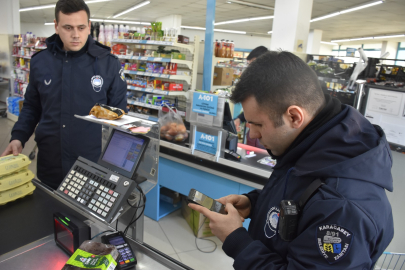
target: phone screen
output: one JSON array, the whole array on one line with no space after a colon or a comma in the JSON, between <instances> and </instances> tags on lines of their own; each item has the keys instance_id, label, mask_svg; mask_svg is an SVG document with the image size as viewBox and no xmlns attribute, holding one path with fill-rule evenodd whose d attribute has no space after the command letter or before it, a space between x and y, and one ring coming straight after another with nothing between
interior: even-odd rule
<instances>
[{"instance_id":1,"label":"phone screen","mask_svg":"<svg viewBox=\"0 0 405 270\"><path fill-rule=\"evenodd\" d=\"M215 201L211 198L205 195L198 191L195 191L194 197L193 201L209 209L213 206L214 202Z\"/></svg>"}]
</instances>

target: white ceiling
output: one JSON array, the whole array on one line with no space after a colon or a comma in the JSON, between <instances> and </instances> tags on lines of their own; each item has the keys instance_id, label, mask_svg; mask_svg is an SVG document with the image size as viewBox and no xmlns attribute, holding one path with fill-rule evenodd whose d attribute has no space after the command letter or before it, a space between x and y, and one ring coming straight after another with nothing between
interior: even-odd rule
<instances>
[{"instance_id":1,"label":"white ceiling","mask_svg":"<svg viewBox=\"0 0 405 270\"><path fill-rule=\"evenodd\" d=\"M405 34L405 0L386 0L385 3L323 20L311 23L310 28L323 30L322 41L328 41L336 39L393 34ZM168 15L182 15L182 25L205 27L206 1L186 0L151 0L150 4L115 19L142 21L150 22ZM273 15L273 11L233 4L227 4L225 0L216 0L216 22L252 17L266 16ZM144 0L111 0L113 1L88 4L92 18L107 18L134 6ZM362 4L369 0L313 0L312 18L314 18ZM262 20L231 24L219 25L215 28L244 31L251 33L260 33L264 34L271 30L273 20ZM20 13L21 22L30 23L37 23L52 22L54 18L54 8L30 11ZM56 0L20 0L20 8L57 3ZM248 0L255 3L274 7L276 0Z\"/></svg>"}]
</instances>

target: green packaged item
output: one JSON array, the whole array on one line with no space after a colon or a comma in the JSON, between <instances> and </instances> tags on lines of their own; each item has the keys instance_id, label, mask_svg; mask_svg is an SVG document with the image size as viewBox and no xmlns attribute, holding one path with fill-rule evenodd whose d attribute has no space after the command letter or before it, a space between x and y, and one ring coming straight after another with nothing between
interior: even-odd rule
<instances>
[{"instance_id":1,"label":"green packaged item","mask_svg":"<svg viewBox=\"0 0 405 270\"><path fill-rule=\"evenodd\" d=\"M186 60L186 58L185 54L173 52L172 55L172 59Z\"/></svg>"},{"instance_id":2,"label":"green packaged item","mask_svg":"<svg viewBox=\"0 0 405 270\"><path fill-rule=\"evenodd\" d=\"M112 245L100 243L89 240L82 242L82 244L69 259L61 270L83 270L87 269L100 270L112 270L116 269L119 253L116 247Z\"/></svg>"}]
</instances>

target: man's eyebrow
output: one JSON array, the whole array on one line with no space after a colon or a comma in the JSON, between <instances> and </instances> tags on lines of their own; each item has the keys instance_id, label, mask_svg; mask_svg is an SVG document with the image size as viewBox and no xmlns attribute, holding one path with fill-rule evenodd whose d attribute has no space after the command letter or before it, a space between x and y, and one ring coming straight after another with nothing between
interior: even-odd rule
<instances>
[{"instance_id":1,"label":"man's eyebrow","mask_svg":"<svg viewBox=\"0 0 405 270\"><path fill-rule=\"evenodd\" d=\"M64 25L62 26L64 27L74 27L72 25L66 24ZM80 24L82 25L78 25L78 27L82 27L87 25L84 24Z\"/></svg>"}]
</instances>

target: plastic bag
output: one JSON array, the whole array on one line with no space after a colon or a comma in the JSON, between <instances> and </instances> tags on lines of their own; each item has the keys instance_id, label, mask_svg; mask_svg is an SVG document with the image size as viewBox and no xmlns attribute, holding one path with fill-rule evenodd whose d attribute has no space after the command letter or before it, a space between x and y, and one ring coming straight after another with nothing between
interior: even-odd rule
<instances>
[{"instance_id":1,"label":"plastic bag","mask_svg":"<svg viewBox=\"0 0 405 270\"><path fill-rule=\"evenodd\" d=\"M162 110L159 113L159 123L161 127L160 132L160 137L165 139L169 141L182 142L188 138L188 134L186 128L180 115L165 104L166 107L169 108L169 112L165 114Z\"/></svg>"},{"instance_id":2,"label":"plastic bag","mask_svg":"<svg viewBox=\"0 0 405 270\"><path fill-rule=\"evenodd\" d=\"M112 265L111 257L116 263L120 254L117 249L114 245L106 244L101 243L89 240L85 240L80 246L64 266L61 270L75 270L102 269L104 266L104 269L110 269L109 266L110 266L112 270L116 268L110 265ZM87 266L85 269L79 266L75 266L67 263L72 260L72 261L77 261L74 263L78 265L80 264L88 263L92 264L99 265L100 263L105 265L100 267L94 266L93 267ZM97 256L88 256L81 254L79 250L84 251L93 255L99 255ZM97 260L97 262L92 262L88 260ZM78 262L77 259L81 258ZM106 255L111 255L110 257Z\"/></svg>"}]
</instances>

